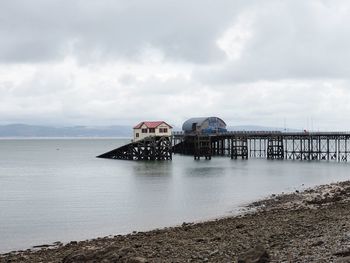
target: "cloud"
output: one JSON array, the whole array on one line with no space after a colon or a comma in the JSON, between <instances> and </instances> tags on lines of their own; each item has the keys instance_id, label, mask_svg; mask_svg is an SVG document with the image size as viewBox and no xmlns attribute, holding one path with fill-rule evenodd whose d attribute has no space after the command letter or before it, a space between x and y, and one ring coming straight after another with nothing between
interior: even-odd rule
<instances>
[{"instance_id":1,"label":"cloud","mask_svg":"<svg viewBox=\"0 0 350 263\"><path fill-rule=\"evenodd\" d=\"M183 60L198 63L204 63L224 58L224 53L217 47L215 40L232 20L242 5L240 1L234 1L222 0L213 2L208 0L195 0L186 2L153 0L147 1L117 1L105 0L101 1L63 0L52 0L48 1L36 0L29 2L17 0L2 2L0 12L0 36L2 40L0 46L0 61L7 62L27 62L48 61L63 58L69 52L85 63L91 60L128 58L126 59L136 59L144 48L150 46L161 50L167 58L175 60Z\"/></svg>"},{"instance_id":2,"label":"cloud","mask_svg":"<svg viewBox=\"0 0 350 263\"><path fill-rule=\"evenodd\" d=\"M253 5L249 12L242 14L240 20L231 26L226 35L226 44L224 34L222 42L227 45L221 46L227 54L228 62L217 65L209 65L205 69L199 68L196 74L203 82L208 83L252 82L262 80L298 79L347 78L350 67L350 36L346 33L350 31L349 3L345 1L335 1L331 3L324 1L265 1ZM230 53L236 52L239 51L235 58L230 57ZM231 51L229 46L231 41Z\"/></svg>"},{"instance_id":3,"label":"cloud","mask_svg":"<svg viewBox=\"0 0 350 263\"><path fill-rule=\"evenodd\" d=\"M167 1L155 0L145 1L39 0L29 1L11 0L0 4L0 123L20 122L42 124L86 125L133 124L145 119L162 119L179 126L187 117L212 115L222 117L229 125L253 124L294 127L302 129L313 123L313 127L328 130L350 128L349 110L348 102L350 98L349 80L350 59L349 14L350 4L346 0L324 1L320 0L218 1Z\"/></svg>"}]
</instances>

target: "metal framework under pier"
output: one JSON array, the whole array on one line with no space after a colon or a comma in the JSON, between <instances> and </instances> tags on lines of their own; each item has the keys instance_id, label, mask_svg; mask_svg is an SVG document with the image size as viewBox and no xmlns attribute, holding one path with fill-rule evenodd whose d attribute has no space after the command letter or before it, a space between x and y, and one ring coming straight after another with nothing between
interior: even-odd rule
<instances>
[{"instance_id":1,"label":"metal framework under pier","mask_svg":"<svg viewBox=\"0 0 350 263\"><path fill-rule=\"evenodd\" d=\"M271 132L228 132L219 134L205 135L186 134L180 133L174 133L172 140L174 153L193 155L196 160L202 157L209 159L213 156L228 156L234 159L243 158L241 159L256 158L276 159L280 160L284 159L297 160L318 160L341 161L345 162L350 160L350 151L349 147L350 133L340 132L297 132L293 133Z\"/></svg>"},{"instance_id":2,"label":"metal framework under pier","mask_svg":"<svg viewBox=\"0 0 350 263\"><path fill-rule=\"evenodd\" d=\"M209 136L196 136L194 142L194 159L200 159L200 157L205 157L205 159L211 159L212 154L211 139Z\"/></svg>"}]
</instances>

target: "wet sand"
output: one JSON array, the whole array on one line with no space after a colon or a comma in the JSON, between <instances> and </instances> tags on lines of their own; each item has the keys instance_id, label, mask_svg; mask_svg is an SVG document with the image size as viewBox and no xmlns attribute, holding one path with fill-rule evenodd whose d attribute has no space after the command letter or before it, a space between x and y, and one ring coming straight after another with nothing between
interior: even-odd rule
<instances>
[{"instance_id":1,"label":"wet sand","mask_svg":"<svg viewBox=\"0 0 350 263\"><path fill-rule=\"evenodd\" d=\"M139 232L122 236L106 237L85 241L77 242L73 241L67 244L58 243L24 251L12 252L0 255L0 262L150 262L350 262L350 181L316 187L295 193L282 195L274 195L267 199L250 204L247 213L243 215L195 224L185 223L181 226L146 232Z\"/></svg>"}]
</instances>

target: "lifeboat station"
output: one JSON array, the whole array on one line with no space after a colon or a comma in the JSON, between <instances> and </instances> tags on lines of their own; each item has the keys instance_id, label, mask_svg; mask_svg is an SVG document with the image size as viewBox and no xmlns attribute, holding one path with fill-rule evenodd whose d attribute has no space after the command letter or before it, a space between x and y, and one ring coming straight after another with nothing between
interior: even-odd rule
<instances>
[{"instance_id":1,"label":"lifeboat station","mask_svg":"<svg viewBox=\"0 0 350 263\"><path fill-rule=\"evenodd\" d=\"M171 160L173 154L192 155L196 161L202 158L209 160L213 157L218 156L226 156L232 159L245 159L254 158L302 160L321 160L345 162L350 159L348 142L350 138L350 133L344 132L306 132L256 131L229 131L224 120L218 117L200 117L196 118L191 118L185 121L182 126L182 131L173 131L173 127L164 121L144 121L137 124L133 129L133 139L131 143L125 145L96 157L103 158L129 160Z\"/></svg>"}]
</instances>

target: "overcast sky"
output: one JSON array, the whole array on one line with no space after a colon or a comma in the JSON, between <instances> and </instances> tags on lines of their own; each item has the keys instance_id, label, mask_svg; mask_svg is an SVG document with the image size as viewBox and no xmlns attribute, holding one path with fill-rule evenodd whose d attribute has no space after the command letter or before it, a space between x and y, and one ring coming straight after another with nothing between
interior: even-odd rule
<instances>
[{"instance_id":1,"label":"overcast sky","mask_svg":"<svg viewBox=\"0 0 350 263\"><path fill-rule=\"evenodd\" d=\"M291 0L242 1L228 0L126 0L2 0L0 4L0 124L18 123L58 125L97 125L134 124L142 120L164 120L179 126L188 118L196 116L220 116L230 125L259 125L327 130L350 130L350 4L348 0L319 1Z\"/></svg>"}]
</instances>

